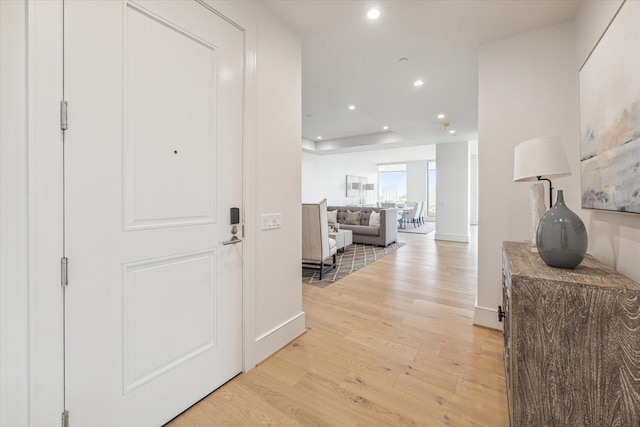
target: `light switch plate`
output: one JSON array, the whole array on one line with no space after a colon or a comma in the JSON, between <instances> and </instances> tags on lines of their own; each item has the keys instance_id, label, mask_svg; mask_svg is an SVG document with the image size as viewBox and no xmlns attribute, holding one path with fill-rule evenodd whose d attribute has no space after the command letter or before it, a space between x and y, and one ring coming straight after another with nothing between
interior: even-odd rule
<instances>
[{"instance_id":1,"label":"light switch plate","mask_svg":"<svg viewBox=\"0 0 640 427\"><path fill-rule=\"evenodd\" d=\"M266 214L262 214L261 217L262 230L268 230L277 229L281 228L281 213L270 213Z\"/></svg>"}]
</instances>

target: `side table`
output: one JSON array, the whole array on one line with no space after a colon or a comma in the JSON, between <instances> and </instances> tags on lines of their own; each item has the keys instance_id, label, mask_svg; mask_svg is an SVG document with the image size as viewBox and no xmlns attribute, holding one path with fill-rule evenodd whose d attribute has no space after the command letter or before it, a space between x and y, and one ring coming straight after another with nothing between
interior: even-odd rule
<instances>
[{"instance_id":1,"label":"side table","mask_svg":"<svg viewBox=\"0 0 640 427\"><path fill-rule=\"evenodd\" d=\"M337 250L344 252L345 248L353 243L353 238L352 234L353 234L351 230L340 230L336 232L329 232L329 237L335 239L336 243Z\"/></svg>"}]
</instances>

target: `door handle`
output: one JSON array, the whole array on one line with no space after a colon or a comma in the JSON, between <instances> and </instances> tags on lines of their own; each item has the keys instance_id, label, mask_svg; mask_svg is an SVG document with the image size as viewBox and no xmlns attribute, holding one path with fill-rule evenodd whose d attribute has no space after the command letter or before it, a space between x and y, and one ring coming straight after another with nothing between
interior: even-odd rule
<instances>
[{"instance_id":1,"label":"door handle","mask_svg":"<svg viewBox=\"0 0 640 427\"><path fill-rule=\"evenodd\" d=\"M227 241L223 241L222 244L225 245L236 244L241 242L243 241L236 236L233 236L230 240Z\"/></svg>"},{"instance_id":2,"label":"door handle","mask_svg":"<svg viewBox=\"0 0 640 427\"><path fill-rule=\"evenodd\" d=\"M503 320L506 316L506 312L502 310L502 306L499 305L498 308L498 321L500 322L504 321Z\"/></svg>"},{"instance_id":3,"label":"door handle","mask_svg":"<svg viewBox=\"0 0 640 427\"><path fill-rule=\"evenodd\" d=\"M237 237L237 226L233 225L231 229L231 232L232 236L230 240L224 241L222 243L223 245L236 244L241 242L242 240ZM233 208L231 209L235 209L237 208Z\"/></svg>"}]
</instances>

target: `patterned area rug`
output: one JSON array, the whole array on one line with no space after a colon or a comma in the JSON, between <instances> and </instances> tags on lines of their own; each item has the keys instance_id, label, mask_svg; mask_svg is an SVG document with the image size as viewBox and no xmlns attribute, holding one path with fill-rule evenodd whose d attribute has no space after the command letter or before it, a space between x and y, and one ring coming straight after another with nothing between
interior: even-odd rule
<instances>
[{"instance_id":1,"label":"patterned area rug","mask_svg":"<svg viewBox=\"0 0 640 427\"><path fill-rule=\"evenodd\" d=\"M321 287L325 287L349 274L358 270L369 264L370 264L405 245L405 243L393 243L386 247L361 244L356 243L348 246L343 253L338 253L336 259L336 268L329 270L323 275L323 279L319 281L319 270L302 268L302 282Z\"/></svg>"},{"instance_id":2,"label":"patterned area rug","mask_svg":"<svg viewBox=\"0 0 640 427\"><path fill-rule=\"evenodd\" d=\"M398 232L408 233L425 234L429 234L435 230L435 222L427 222L419 227L415 227L411 224L407 224L405 227L407 228L398 228Z\"/></svg>"}]
</instances>

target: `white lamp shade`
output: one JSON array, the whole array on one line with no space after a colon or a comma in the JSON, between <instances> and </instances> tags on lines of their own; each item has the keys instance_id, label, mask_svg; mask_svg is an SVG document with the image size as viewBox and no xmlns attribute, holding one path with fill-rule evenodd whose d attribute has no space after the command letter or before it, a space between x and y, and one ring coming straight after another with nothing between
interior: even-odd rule
<instances>
[{"instance_id":1,"label":"white lamp shade","mask_svg":"<svg viewBox=\"0 0 640 427\"><path fill-rule=\"evenodd\" d=\"M375 190L375 185L373 184L365 184L364 186L365 190L366 190L370 191Z\"/></svg>"},{"instance_id":2,"label":"white lamp shade","mask_svg":"<svg viewBox=\"0 0 640 427\"><path fill-rule=\"evenodd\" d=\"M361 183L357 182L353 182L351 185L351 188L355 190L360 190L361 188Z\"/></svg>"},{"instance_id":3,"label":"white lamp shade","mask_svg":"<svg viewBox=\"0 0 640 427\"><path fill-rule=\"evenodd\" d=\"M539 137L522 142L514 148L514 171L513 180L517 182L528 181L535 181L539 177L549 179L562 177L572 175L569 166L560 137Z\"/></svg>"}]
</instances>

